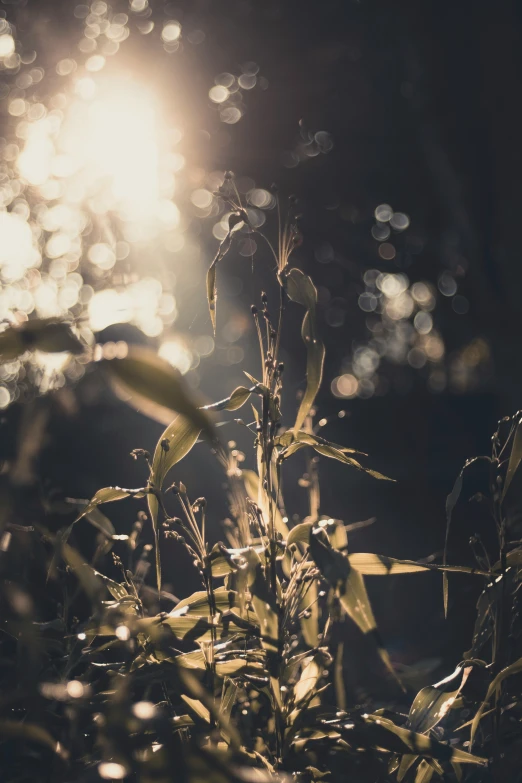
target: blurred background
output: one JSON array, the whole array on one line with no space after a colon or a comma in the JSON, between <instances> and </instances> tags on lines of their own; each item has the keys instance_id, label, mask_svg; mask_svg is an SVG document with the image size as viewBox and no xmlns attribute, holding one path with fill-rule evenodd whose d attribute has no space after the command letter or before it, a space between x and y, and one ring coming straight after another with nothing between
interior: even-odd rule
<instances>
[{"instance_id":1,"label":"blurred background","mask_svg":"<svg viewBox=\"0 0 522 783\"><path fill-rule=\"evenodd\" d=\"M350 549L412 559L440 554L444 544L445 500L465 459L486 452L498 418L522 408L521 326L522 109L518 99L522 69L522 7L510 0L445 2L242 0L130 1L10 0L0 9L0 318L6 326L35 317L70 317L82 338L104 356L117 356L123 341L151 344L184 374L189 387L207 403L223 398L244 381L243 368L256 375L259 363L250 308L264 290L275 303L274 263L266 240L244 227L235 249L218 268L218 325L214 337L205 298L205 272L227 230L227 210L215 194L231 170L252 224L277 246L277 197L284 217L289 195L298 197L303 240L292 261L312 276L318 288L320 330L326 345L325 379L316 410L327 438L368 452L370 466L396 479L396 483L379 482L336 463L320 464L321 512L349 523L372 520L350 536ZM101 485L140 486L147 480L145 466L129 457L133 448L153 449L162 429L115 398L97 369L81 360L36 353L29 361L17 360L0 366L0 457L19 466L16 488L29 521L43 498L48 508L45 524L57 530L70 520L56 511L64 498L89 498ZM469 646L475 590L470 580L453 578L448 621L444 621L440 578L426 575L368 581L382 635L394 662L449 671ZM213 537L220 540L227 509L223 474L203 444L175 470L193 497L207 495ZM286 372L285 412L290 424L305 380L299 309L290 308L283 341ZM464 503L457 508L449 562L471 564L470 535L490 536L480 505ZM194 588L182 552L166 541L163 560L168 588L179 596ZM285 477L288 516L307 514L305 463L297 458ZM128 532L137 512L130 501L106 511L120 533ZM223 430L253 464L252 444L241 427L229 422Z\"/></svg>"}]
</instances>

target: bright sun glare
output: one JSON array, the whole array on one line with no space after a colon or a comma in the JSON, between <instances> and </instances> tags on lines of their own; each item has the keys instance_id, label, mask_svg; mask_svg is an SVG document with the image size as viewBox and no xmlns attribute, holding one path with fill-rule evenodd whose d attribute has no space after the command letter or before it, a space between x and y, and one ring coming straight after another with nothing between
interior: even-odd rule
<instances>
[{"instance_id":1,"label":"bright sun glare","mask_svg":"<svg viewBox=\"0 0 522 783\"><path fill-rule=\"evenodd\" d=\"M142 220L151 218L157 210L160 197L159 182L159 162L160 148L158 113L153 94L130 80L114 79L97 83L89 77L77 82L77 98L68 108L63 124L58 128L56 115L50 115L32 125L25 147L18 161L20 173L31 185L43 185L51 175L58 177L80 176L71 192L71 200L90 199L93 211L99 213L115 210L126 220Z\"/></svg>"}]
</instances>

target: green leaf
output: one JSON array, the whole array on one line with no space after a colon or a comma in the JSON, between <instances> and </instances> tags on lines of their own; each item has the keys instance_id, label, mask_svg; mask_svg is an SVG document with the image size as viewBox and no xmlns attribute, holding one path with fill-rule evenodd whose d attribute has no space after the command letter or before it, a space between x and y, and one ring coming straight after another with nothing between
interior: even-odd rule
<instances>
[{"instance_id":1,"label":"green leaf","mask_svg":"<svg viewBox=\"0 0 522 783\"><path fill-rule=\"evenodd\" d=\"M234 411L240 408L248 399L254 390L239 385L232 393L229 397L215 403L203 406L202 410L217 411L227 410L230 411Z\"/></svg>"},{"instance_id":2,"label":"green leaf","mask_svg":"<svg viewBox=\"0 0 522 783\"><path fill-rule=\"evenodd\" d=\"M70 325L52 318L46 319L34 319L17 326L8 328L0 333L0 362L11 361L29 350L39 350L43 352L54 353L68 352L78 354L83 352L84 346L72 331Z\"/></svg>"},{"instance_id":3,"label":"green leaf","mask_svg":"<svg viewBox=\"0 0 522 783\"><path fill-rule=\"evenodd\" d=\"M46 746L63 759L68 759L68 752L52 736L47 730L36 724L5 719L0 720L0 735L14 739L19 739L37 743Z\"/></svg>"},{"instance_id":4,"label":"green leaf","mask_svg":"<svg viewBox=\"0 0 522 783\"><path fill-rule=\"evenodd\" d=\"M502 494L502 500L504 499L522 459L522 418L518 423L516 429L510 455L506 477Z\"/></svg>"},{"instance_id":5,"label":"green leaf","mask_svg":"<svg viewBox=\"0 0 522 783\"><path fill-rule=\"evenodd\" d=\"M192 399L178 370L150 349L142 346L131 346L126 357L103 361L104 366L116 388L128 395L130 401L150 416L162 422L171 422L173 412L181 414L207 435L210 440L215 440L214 429L205 411L199 409Z\"/></svg>"}]
</instances>

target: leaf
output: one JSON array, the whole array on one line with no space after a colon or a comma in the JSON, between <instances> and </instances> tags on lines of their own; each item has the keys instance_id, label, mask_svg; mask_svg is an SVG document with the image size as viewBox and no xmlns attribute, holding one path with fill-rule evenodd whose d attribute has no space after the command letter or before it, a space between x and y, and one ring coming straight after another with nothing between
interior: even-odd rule
<instances>
[{"instance_id":1,"label":"leaf","mask_svg":"<svg viewBox=\"0 0 522 783\"><path fill-rule=\"evenodd\" d=\"M216 331L216 302L217 298L216 277L216 271L217 259L214 259L208 270L206 280L207 299L214 335Z\"/></svg>"},{"instance_id":2,"label":"leaf","mask_svg":"<svg viewBox=\"0 0 522 783\"><path fill-rule=\"evenodd\" d=\"M501 670L492 681L489 686L484 700L475 714L471 727L470 748L473 744L474 738L485 709L487 706L489 701L495 692L506 678L519 673L522 672L522 658L519 658L517 661Z\"/></svg>"},{"instance_id":3,"label":"leaf","mask_svg":"<svg viewBox=\"0 0 522 783\"><path fill-rule=\"evenodd\" d=\"M315 316L309 310L303 319L302 330L302 338L307 348L307 367L306 371L307 381L307 386L300 405L294 427L295 430L299 430L302 426L314 403L317 394L321 385L325 354L325 350L324 345L316 333L315 320Z\"/></svg>"},{"instance_id":4,"label":"leaf","mask_svg":"<svg viewBox=\"0 0 522 783\"><path fill-rule=\"evenodd\" d=\"M349 564L363 575L381 575L400 574L424 572L428 570L424 565L415 563L414 561L400 560L371 553L356 553L348 555Z\"/></svg>"},{"instance_id":5,"label":"leaf","mask_svg":"<svg viewBox=\"0 0 522 783\"><path fill-rule=\"evenodd\" d=\"M347 557L342 553L325 544L322 538L324 534L320 529L311 536L310 543L310 552L317 566L325 578L335 590L340 603L343 609L365 635L371 635L374 639L380 656L384 664L393 675L397 679L387 652L379 638L376 623L364 583L363 577L356 569L352 568Z\"/></svg>"},{"instance_id":6,"label":"leaf","mask_svg":"<svg viewBox=\"0 0 522 783\"><path fill-rule=\"evenodd\" d=\"M431 780L435 771L425 759L422 759L417 769L414 783L430 783Z\"/></svg>"},{"instance_id":7,"label":"leaf","mask_svg":"<svg viewBox=\"0 0 522 783\"><path fill-rule=\"evenodd\" d=\"M33 319L18 326L10 327L0 333L0 361L11 361L29 350L38 350L49 353L57 353L66 352L78 354L83 352L84 346L74 334L69 324L51 318L46 319Z\"/></svg>"},{"instance_id":8,"label":"leaf","mask_svg":"<svg viewBox=\"0 0 522 783\"><path fill-rule=\"evenodd\" d=\"M230 721L232 709L235 703L239 690L239 686L231 679L227 678L223 685L223 694L220 702L219 713L220 720L224 719L227 723Z\"/></svg>"},{"instance_id":9,"label":"leaf","mask_svg":"<svg viewBox=\"0 0 522 783\"><path fill-rule=\"evenodd\" d=\"M285 276L285 282L287 294L291 300L300 304L308 310L314 309L317 303L317 291L310 277L306 275L299 269L294 267L287 272Z\"/></svg>"},{"instance_id":10,"label":"leaf","mask_svg":"<svg viewBox=\"0 0 522 783\"><path fill-rule=\"evenodd\" d=\"M353 458L347 457L345 453L330 445L317 443L313 445L314 450L321 455L334 459L343 463L354 467L357 469L367 473L375 478L383 480L394 481L394 479L391 479L376 471L366 468Z\"/></svg>"},{"instance_id":11,"label":"leaf","mask_svg":"<svg viewBox=\"0 0 522 783\"><path fill-rule=\"evenodd\" d=\"M310 521L301 523L292 528L289 533L287 539L287 547L300 542L302 543L309 544L312 531L314 527L314 523Z\"/></svg>"},{"instance_id":12,"label":"leaf","mask_svg":"<svg viewBox=\"0 0 522 783\"><path fill-rule=\"evenodd\" d=\"M390 720L379 715L368 715L367 720L369 724L373 723L374 729L378 729L374 734L374 741L380 746L396 752L414 754L441 760L453 761L459 763L471 763L485 766L488 760L468 753L457 748L435 740L424 734L420 734L398 726ZM387 740L386 733L393 735L399 742Z\"/></svg>"},{"instance_id":13,"label":"leaf","mask_svg":"<svg viewBox=\"0 0 522 783\"><path fill-rule=\"evenodd\" d=\"M217 411L227 410L230 411L234 411L240 408L248 399L254 390L239 385L232 393L229 397L215 403L209 405L203 406L202 410Z\"/></svg>"},{"instance_id":14,"label":"leaf","mask_svg":"<svg viewBox=\"0 0 522 783\"><path fill-rule=\"evenodd\" d=\"M142 346L131 346L126 357L103 361L104 366L114 384L128 395L133 404L141 408L150 416L162 422L171 420L171 412L182 414L211 440L215 440L214 430L206 412L197 407L188 391L178 370L150 349Z\"/></svg>"},{"instance_id":15,"label":"leaf","mask_svg":"<svg viewBox=\"0 0 522 783\"><path fill-rule=\"evenodd\" d=\"M314 402L322 380L325 351L324 346L317 333L315 312L317 301L317 291L311 279L297 268L292 268L285 275L284 284L289 298L305 307L307 311L303 320L301 334L307 350L307 386L300 405L294 427L294 434L300 430Z\"/></svg>"},{"instance_id":16,"label":"leaf","mask_svg":"<svg viewBox=\"0 0 522 783\"><path fill-rule=\"evenodd\" d=\"M166 477L171 468L187 455L195 444L201 431L198 424L194 424L192 420L179 414L169 425L163 433L156 446L152 462L152 468L150 476L150 483L156 490L161 491ZM156 567L156 577L158 590L161 590L161 565L159 543L158 514L159 508L158 500L154 493L149 493L147 499L155 541Z\"/></svg>"},{"instance_id":17,"label":"leaf","mask_svg":"<svg viewBox=\"0 0 522 783\"><path fill-rule=\"evenodd\" d=\"M20 739L38 743L47 747L63 759L68 759L68 753L52 736L47 730L36 724L24 722L24 723L11 720L2 719L0 722L0 735L14 739Z\"/></svg>"},{"instance_id":18,"label":"leaf","mask_svg":"<svg viewBox=\"0 0 522 783\"><path fill-rule=\"evenodd\" d=\"M220 244L217 252L211 264L207 273L206 282L207 298L210 316L213 328L214 334L216 330L216 313L217 293L216 280L217 264L227 253L231 246L234 228L237 228L239 224L243 222L243 218L237 214L232 214L229 218L229 229L227 234Z\"/></svg>"},{"instance_id":19,"label":"leaf","mask_svg":"<svg viewBox=\"0 0 522 783\"><path fill-rule=\"evenodd\" d=\"M259 620L263 646L270 654L279 654L279 618L274 596L268 586L261 561L255 549L249 547L244 554L247 564L247 584L251 593L253 606Z\"/></svg>"},{"instance_id":20,"label":"leaf","mask_svg":"<svg viewBox=\"0 0 522 783\"><path fill-rule=\"evenodd\" d=\"M314 654L304 659L303 663L304 665L300 677L294 687L294 705L298 706L308 702L313 695L320 679L323 675L323 672L331 660L329 655L323 648L314 652Z\"/></svg>"},{"instance_id":21,"label":"leaf","mask_svg":"<svg viewBox=\"0 0 522 783\"><path fill-rule=\"evenodd\" d=\"M466 682L471 671L471 666L463 669L460 665L451 676L433 686L428 686L420 690L413 702L408 717L408 728L415 732L427 733L437 726L448 713ZM447 686L459 680L458 687L448 691Z\"/></svg>"},{"instance_id":22,"label":"leaf","mask_svg":"<svg viewBox=\"0 0 522 783\"><path fill-rule=\"evenodd\" d=\"M447 559L447 553L452 514L461 492L463 483L463 468L456 480L451 493L447 496L446 505L446 527L443 560L443 564L446 565ZM444 614L447 619L448 609L449 587L447 574L443 573L443 596Z\"/></svg>"},{"instance_id":23,"label":"leaf","mask_svg":"<svg viewBox=\"0 0 522 783\"><path fill-rule=\"evenodd\" d=\"M268 524L269 514L269 509L271 509L272 516L276 530L286 539L288 535L288 527L284 521L275 501L273 498L269 498L267 493L261 486L258 475L253 471L243 469L242 475L247 493L252 500L260 506L266 523Z\"/></svg>"},{"instance_id":24,"label":"leaf","mask_svg":"<svg viewBox=\"0 0 522 783\"><path fill-rule=\"evenodd\" d=\"M139 497L143 497L146 493L146 489L131 490L133 489L125 489L118 487L107 487L97 491L90 501L81 512L75 521L75 523L95 510L98 505L123 499L130 496Z\"/></svg>"},{"instance_id":25,"label":"leaf","mask_svg":"<svg viewBox=\"0 0 522 783\"><path fill-rule=\"evenodd\" d=\"M397 779L398 783L402 783L405 776L408 771L418 758L418 756L411 754L403 754L397 773Z\"/></svg>"},{"instance_id":26,"label":"leaf","mask_svg":"<svg viewBox=\"0 0 522 783\"><path fill-rule=\"evenodd\" d=\"M518 423L516 429L510 455L506 477L502 494L502 501L504 499L522 459L522 418Z\"/></svg>"},{"instance_id":27,"label":"leaf","mask_svg":"<svg viewBox=\"0 0 522 783\"><path fill-rule=\"evenodd\" d=\"M67 543L63 542L60 545L61 553L68 566L73 570L86 593L93 603L98 603L100 597L101 587L101 582L96 578L96 573L92 567L86 563L80 554Z\"/></svg>"},{"instance_id":28,"label":"leaf","mask_svg":"<svg viewBox=\"0 0 522 783\"><path fill-rule=\"evenodd\" d=\"M309 582L302 582L300 589L300 593L298 610L301 615L300 620L303 637L307 645L313 648L317 646L319 634L319 625L318 590L316 580Z\"/></svg>"},{"instance_id":29,"label":"leaf","mask_svg":"<svg viewBox=\"0 0 522 783\"><path fill-rule=\"evenodd\" d=\"M202 718L205 722L210 724L210 712L199 700L191 698L184 694L181 694L181 697L187 705L198 717Z\"/></svg>"},{"instance_id":30,"label":"leaf","mask_svg":"<svg viewBox=\"0 0 522 783\"><path fill-rule=\"evenodd\" d=\"M198 591L187 598L180 601L176 606L169 614L169 616L184 616L188 614L210 615L210 609L208 599L207 591ZM225 612L236 604L237 594L232 590L228 590L224 588L218 588L214 590L214 600L215 606L218 612Z\"/></svg>"}]
</instances>

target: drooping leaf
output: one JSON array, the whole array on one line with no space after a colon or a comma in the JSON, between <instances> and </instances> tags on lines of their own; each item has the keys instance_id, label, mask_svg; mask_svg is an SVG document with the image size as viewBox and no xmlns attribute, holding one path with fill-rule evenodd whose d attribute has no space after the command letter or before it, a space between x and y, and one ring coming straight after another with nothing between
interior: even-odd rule
<instances>
[{"instance_id":1,"label":"drooping leaf","mask_svg":"<svg viewBox=\"0 0 522 783\"><path fill-rule=\"evenodd\" d=\"M302 325L301 335L307 349L307 383L304 395L301 401L294 427L294 433L299 432L314 402L322 380L325 351L324 346L317 333L316 318L317 291L311 279L296 267L286 273L284 282L289 298L305 307L306 311Z\"/></svg>"},{"instance_id":2,"label":"drooping leaf","mask_svg":"<svg viewBox=\"0 0 522 783\"><path fill-rule=\"evenodd\" d=\"M351 566L362 574L367 575L384 575L414 573L426 572L428 569L424 565L415 563L414 561L400 560L371 553L356 553L348 555L348 559Z\"/></svg>"},{"instance_id":3,"label":"drooping leaf","mask_svg":"<svg viewBox=\"0 0 522 783\"><path fill-rule=\"evenodd\" d=\"M98 490L90 501L81 511L75 521L75 523L95 510L97 506L106 503L120 500L130 496L137 497L142 497L146 494L147 490L143 488L134 490L132 489L125 489L118 487L108 487Z\"/></svg>"},{"instance_id":4,"label":"drooping leaf","mask_svg":"<svg viewBox=\"0 0 522 783\"><path fill-rule=\"evenodd\" d=\"M348 557L325 543L324 534L320 529L310 537L310 552L316 564L324 577L335 590L339 601L346 614L351 618L365 635L371 635L374 639L380 656L384 664L392 674L396 678L389 656L380 639L377 630L377 626L366 590L363 578L359 571L351 567Z\"/></svg>"},{"instance_id":5,"label":"drooping leaf","mask_svg":"<svg viewBox=\"0 0 522 783\"><path fill-rule=\"evenodd\" d=\"M294 427L295 430L299 430L302 426L314 403L322 381L325 352L324 344L317 334L315 322L315 315L308 311L304 316L301 333L303 341L307 348L307 365L306 369L307 383L305 391L301 401Z\"/></svg>"},{"instance_id":6,"label":"drooping leaf","mask_svg":"<svg viewBox=\"0 0 522 783\"><path fill-rule=\"evenodd\" d=\"M512 446L504 485L502 495L502 500L505 498L512 481L520 465L522 458L522 418L517 424Z\"/></svg>"},{"instance_id":7,"label":"drooping leaf","mask_svg":"<svg viewBox=\"0 0 522 783\"><path fill-rule=\"evenodd\" d=\"M242 386L238 386L229 397L215 403L204 406L202 410L217 411L227 410L230 411L234 411L240 408L248 399L254 390Z\"/></svg>"},{"instance_id":8,"label":"drooping leaf","mask_svg":"<svg viewBox=\"0 0 522 783\"><path fill-rule=\"evenodd\" d=\"M378 472L363 466L355 459L347 456L344 452L339 450L328 444L317 443L313 445L314 450L321 455L331 458L362 471L367 473L375 478L383 480L394 481L394 480Z\"/></svg>"},{"instance_id":9,"label":"drooping leaf","mask_svg":"<svg viewBox=\"0 0 522 783\"><path fill-rule=\"evenodd\" d=\"M247 216L233 213L229 217L229 229L227 234L220 244L216 254L211 264L207 273L206 282L207 299L209 311L214 333L215 335L216 327L216 315L217 293L216 279L217 267L218 262L222 260L231 247L234 229L237 229Z\"/></svg>"},{"instance_id":10,"label":"drooping leaf","mask_svg":"<svg viewBox=\"0 0 522 783\"><path fill-rule=\"evenodd\" d=\"M215 439L214 429L206 413L195 404L190 393L186 388L181 375L177 369L156 354L151 349L140 346L131 346L126 357L103 361L104 366L114 384L128 395L132 403L157 420L170 423L172 419L172 412L181 414L190 421L211 440Z\"/></svg>"},{"instance_id":11,"label":"drooping leaf","mask_svg":"<svg viewBox=\"0 0 522 783\"><path fill-rule=\"evenodd\" d=\"M80 341L74 334L69 324L51 318L30 320L18 326L8 328L0 333L0 361L3 362L12 360L29 350L38 350L49 353L55 353L68 352L74 354L83 353L84 347Z\"/></svg>"}]
</instances>

